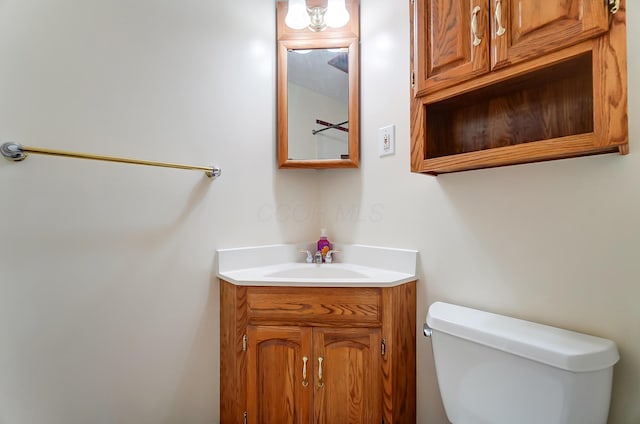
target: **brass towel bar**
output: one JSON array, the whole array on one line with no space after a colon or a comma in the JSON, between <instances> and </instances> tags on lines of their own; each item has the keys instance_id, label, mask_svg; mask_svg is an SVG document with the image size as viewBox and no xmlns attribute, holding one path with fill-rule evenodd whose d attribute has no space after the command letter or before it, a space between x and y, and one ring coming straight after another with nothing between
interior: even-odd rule
<instances>
[{"instance_id":1,"label":"brass towel bar","mask_svg":"<svg viewBox=\"0 0 640 424\"><path fill-rule=\"evenodd\" d=\"M116 162L123 163L152 166L204 171L207 176L211 178L215 178L221 176L221 169L217 167L196 166L172 163L130 159L126 158L89 154L25 146L15 143L5 143L0 146L0 150L3 156L9 160L18 161L22 161L27 157L27 153L40 154L65 157Z\"/></svg>"}]
</instances>

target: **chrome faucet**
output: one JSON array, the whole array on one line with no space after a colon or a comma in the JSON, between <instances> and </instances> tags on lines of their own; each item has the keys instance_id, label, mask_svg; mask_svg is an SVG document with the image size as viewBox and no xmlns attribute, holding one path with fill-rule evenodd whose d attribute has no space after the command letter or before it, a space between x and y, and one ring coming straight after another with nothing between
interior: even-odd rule
<instances>
[{"instance_id":1,"label":"chrome faucet","mask_svg":"<svg viewBox=\"0 0 640 424\"><path fill-rule=\"evenodd\" d=\"M307 263L311 263L315 260L314 259L310 251L306 249L302 249L298 251L301 253L306 253L306 261Z\"/></svg>"},{"instance_id":2,"label":"chrome faucet","mask_svg":"<svg viewBox=\"0 0 640 424\"><path fill-rule=\"evenodd\" d=\"M329 250L326 255L325 258L325 262L328 263L332 263L333 259L332 254L341 252L338 250Z\"/></svg>"},{"instance_id":3,"label":"chrome faucet","mask_svg":"<svg viewBox=\"0 0 640 424\"><path fill-rule=\"evenodd\" d=\"M322 264L323 262L322 252L320 251L316 251L314 258L314 262L317 264Z\"/></svg>"}]
</instances>

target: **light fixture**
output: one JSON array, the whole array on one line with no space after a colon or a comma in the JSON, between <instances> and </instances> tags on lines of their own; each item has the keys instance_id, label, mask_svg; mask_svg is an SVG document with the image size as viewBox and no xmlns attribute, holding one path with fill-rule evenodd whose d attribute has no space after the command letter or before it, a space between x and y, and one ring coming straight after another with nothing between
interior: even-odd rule
<instances>
[{"instance_id":1,"label":"light fixture","mask_svg":"<svg viewBox=\"0 0 640 424\"><path fill-rule=\"evenodd\" d=\"M345 0L328 0L327 7L316 6L308 8L306 5L306 0L288 0L288 11L285 20L287 26L294 29L302 29L307 28L314 32L322 31L328 27L334 28L338 28L342 27L348 23L350 16L345 4Z\"/></svg>"},{"instance_id":2,"label":"light fixture","mask_svg":"<svg viewBox=\"0 0 640 424\"><path fill-rule=\"evenodd\" d=\"M287 14L285 18L285 22L288 27L295 29L303 29L310 24L310 17L308 13L305 0L289 0L288 5L288 10Z\"/></svg>"},{"instance_id":3,"label":"light fixture","mask_svg":"<svg viewBox=\"0 0 640 424\"><path fill-rule=\"evenodd\" d=\"M349 12L346 10L345 0L328 0L328 4L326 14L325 12L324 20L327 26L334 28L339 28L347 24L350 18Z\"/></svg>"}]
</instances>

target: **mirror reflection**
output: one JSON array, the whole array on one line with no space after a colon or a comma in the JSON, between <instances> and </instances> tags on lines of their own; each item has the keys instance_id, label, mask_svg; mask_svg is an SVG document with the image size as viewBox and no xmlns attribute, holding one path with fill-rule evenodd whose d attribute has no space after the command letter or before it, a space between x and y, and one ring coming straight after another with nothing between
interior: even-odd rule
<instances>
[{"instance_id":1,"label":"mirror reflection","mask_svg":"<svg viewBox=\"0 0 640 424\"><path fill-rule=\"evenodd\" d=\"M306 169L359 168L359 142L360 127L359 118L359 0L346 0L345 5L349 19L340 26L308 26L297 29L288 25L289 2L277 1L276 27L277 35L277 97L277 159L279 168ZM326 16L333 1L321 0L301 0L293 3L307 4L307 12L315 10Z\"/></svg>"},{"instance_id":2,"label":"mirror reflection","mask_svg":"<svg viewBox=\"0 0 640 424\"><path fill-rule=\"evenodd\" d=\"M324 159L349 159L349 55L348 48L322 48L318 49L288 49L287 54L287 71L288 157L293 160Z\"/></svg>"}]
</instances>

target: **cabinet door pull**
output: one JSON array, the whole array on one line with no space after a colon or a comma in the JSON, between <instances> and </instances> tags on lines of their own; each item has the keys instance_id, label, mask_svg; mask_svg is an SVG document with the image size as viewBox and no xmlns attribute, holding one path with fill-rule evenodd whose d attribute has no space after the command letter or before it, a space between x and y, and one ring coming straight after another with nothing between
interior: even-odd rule
<instances>
[{"instance_id":1,"label":"cabinet door pull","mask_svg":"<svg viewBox=\"0 0 640 424\"><path fill-rule=\"evenodd\" d=\"M323 375L323 357L319 357L318 360L319 365L318 366L318 387L322 388L323 386L324 388Z\"/></svg>"},{"instance_id":2,"label":"cabinet door pull","mask_svg":"<svg viewBox=\"0 0 640 424\"><path fill-rule=\"evenodd\" d=\"M506 31L502 24L501 0L496 0L496 4L495 17L498 28L495 35L499 36L503 35Z\"/></svg>"},{"instance_id":3,"label":"cabinet door pull","mask_svg":"<svg viewBox=\"0 0 640 424\"><path fill-rule=\"evenodd\" d=\"M476 47L480 44L482 40L481 39L478 35L477 24L477 16L481 9L480 6L475 6L473 10L472 11L471 26L473 37L473 46Z\"/></svg>"},{"instance_id":4,"label":"cabinet door pull","mask_svg":"<svg viewBox=\"0 0 640 424\"><path fill-rule=\"evenodd\" d=\"M611 14L614 14L618 12L620 4L620 0L609 0L609 10Z\"/></svg>"},{"instance_id":5,"label":"cabinet door pull","mask_svg":"<svg viewBox=\"0 0 640 424\"><path fill-rule=\"evenodd\" d=\"M308 358L307 356L303 356L303 369L302 374L303 372L303 377L302 386L304 387L308 387L309 383L307 379L307 366Z\"/></svg>"}]
</instances>

